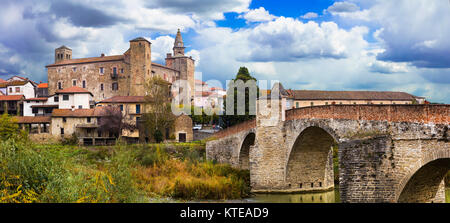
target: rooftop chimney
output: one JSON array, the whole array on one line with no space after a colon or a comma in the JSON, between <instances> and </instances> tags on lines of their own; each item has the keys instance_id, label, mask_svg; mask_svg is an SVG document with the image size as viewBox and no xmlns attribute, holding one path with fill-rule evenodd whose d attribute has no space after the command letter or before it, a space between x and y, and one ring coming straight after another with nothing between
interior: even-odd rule
<instances>
[{"instance_id":1,"label":"rooftop chimney","mask_svg":"<svg viewBox=\"0 0 450 223\"><path fill-rule=\"evenodd\" d=\"M103 53L102 52L101 57L104 57L106 55Z\"/></svg>"}]
</instances>

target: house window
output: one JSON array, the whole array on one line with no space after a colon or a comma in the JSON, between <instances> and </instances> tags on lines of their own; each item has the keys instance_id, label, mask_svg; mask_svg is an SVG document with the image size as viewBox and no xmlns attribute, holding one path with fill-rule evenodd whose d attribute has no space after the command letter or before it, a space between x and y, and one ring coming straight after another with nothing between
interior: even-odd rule
<instances>
[{"instance_id":1,"label":"house window","mask_svg":"<svg viewBox=\"0 0 450 223\"><path fill-rule=\"evenodd\" d=\"M12 93L12 88L9 88L9 92Z\"/></svg>"},{"instance_id":2,"label":"house window","mask_svg":"<svg viewBox=\"0 0 450 223\"><path fill-rule=\"evenodd\" d=\"M61 135L64 135L64 128L60 128Z\"/></svg>"},{"instance_id":3,"label":"house window","mask_svg":"<svg viewBox=\"0 0 450 223\"><path fill-rule=\"evenodd\" d=\"M100 90L103 91L104 89L104 85L102 84L104 83L100 84Z\"/></svg>"},{"instance_id":4,"label":"house window","mask_svg":"<svg viewBox=\"0 0 450 223\"><path fill-rule=\"evenodd\" d=\"M74 73L75 71L76 73L77 68L75 67L72 68Z\"/></svg>"},{"instance_id":5,"label":"house window","mask_svg":"<svg viewBox=\"0 0 450 223\"><path fill-rule=\"evenodd\" d=\"M118 90L118 84L119 83L116 82L112 83L112 90Z\"/></svg>"},{"instance_id":6,"label":"house window","mask_svg":"<svg viewBox=\"0 0 450 223\"><path fill-rule=\"evenodd\" d=\"M90 123L91 121L91 117L87 117L87 123Z\"/></svg>"},{"instance_id":7,"label":"house window","mask_svg":"<svg viewBox=\"0 0 450 223\"><path fill-rule=\"evenodd\" d=\"M123 75L124 72L124 69L122 67L120 71Z\"/></svg>"},{"instance_id":8,"label":"house window","mask_svg":"<svg viewBox=\"0 0 450 223\"><path fill-rule=\"evenodd\" d=\"M328 105L328 102L325 102L325 105Z\"/></svg>"},{"instance_id":9,"label":"house window","mask_svg":"<svg viewBox=\"0 0 450 223\"><path fill-rule=\"evenodd\" d=\"M81 109L82 109L82 105L79 105L78 108Z\"/></svg>"},{"instance_id":10,"label":"house window","mask_svg":"<svg viewBox=\"0 0 450 223\"><path fill-rule=\"evenodd\" d=\"M66 117L63 117L63 122L66 123L67 119L66 121Z\"/></svg>"},{"instance_id":11,"label":"house window","mask_svg":"<svg viewBox=\"0 0 450 223\"><path fill-rule=\"evenodd\" d=\"M16 93L19 93L20 91L20 87L16 87L15 90Z\"/></svg>"},{"instance_id":12,"label":"house window","mask_svg":"<svg viewBox=\"0 0 450 223\"><path fill-rule=\"evenodd\" d=\"M123 105L120 105L120 111L123 111Z\"/></svg>"},{"instance_id":13,"label":"house window","mask_svg":"<svg viewBox=\"0 0 450 223\"><path fill-rule=\"evenodd\" d=\"M69 99L69 95L63 95L63 101L68 101Z\"/></svg>"},{"instance_id":14,"label":"house window","mask_svg":"<svg viewBox=\"0 0 450 223\"><path fill-rule=\"evenodd\" d=\"M73 86L76 86L76 80L73 80Z\"/></svg>"},{"instance_id":15,"label":"house window","mask_svg":"<svg viewBox=\"0 0 450 223\"><path fill-rule=\"evenodd\" d=\"M296 108L299 108L299 102L296 102Z\"/></svg>"},{"instance_id":16,"label":"house window","mask_svg":"<svg viewBox=\"0 0 450 223\"><path fill-rule=\"evenodd\" d=\"M310 105L313 106L314 106L314 102L311 102Z\"/></svg>"},{"instance_id":17,"label":"house window","mask_svg":"<svg viewBox=\"0 0 450 223\"><path fill-rule=\"evenodd\" d=\"M54 98L54 102L59 102L59 96L55 96Z\"/></svg>"},{"instance_id":18,"label":"house window","mask_svg":"<svg viewBox=\"0 0 450 223\"><path fill-rule=\"evenodd\" d=\"M84 80L83 79L82 84L83 88L86 88L86 81Z\"/></svg>"},{"instance_id":19,"label":"house window","mask_svg":"<svg viewBox=\"0 0 450 223\"><path fill-rule=\"evenodd\" d=\"M99 68L99 73L102 74L104 74L104 68L102 67Z\"/></svg>"},{"instance_id":20,"label":"house window","mask_svg":"<svg viewBox=\"0 0 450 223\"><path fill-rule=\"evenodd\" d=\"M113 74L117 74L117 68L115 66L113 69Z\"/></svg>"},{"instance_id":21,"label":"house window","mask_svg":"<svg viewBox=\"0 0 450 223\"><path fill-rule=\"evenodd\" d=\"M37 114L38 112L38 108L32 108L32 112L33 114Z\"/></svg>"},{"instance_id":22,"label":"house window","mask_svg":"<svg viewBox=\"0 0 450 223\"><path fill-rule=\"evenodd\" d=\"M136 113L139 114L140 114L140 110L141 108L140 104L137 104L136 107Z\"/></svg>"}]
</instances>

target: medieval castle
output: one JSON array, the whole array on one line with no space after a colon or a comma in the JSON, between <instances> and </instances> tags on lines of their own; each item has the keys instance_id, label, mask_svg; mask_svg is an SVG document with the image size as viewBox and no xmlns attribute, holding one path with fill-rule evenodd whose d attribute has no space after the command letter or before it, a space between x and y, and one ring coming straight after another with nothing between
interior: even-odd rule
<instances>
[{"instance_id":1,"label":"medieval castle","mask_svg":"<svg viewBox=\"0 0 450 223\"><path fill-rule=\"evenodd\" d=\"M185 55L185 49L180 30L178 30L173 49L173 55L169 52L165 60L165 65L158 64L151 61L151 43L147 40L141 37L134 39L130 41L130 48L122 55L105 56L103 53L100 57L72 59L72 50L64 45L55 50L55 63L45 66L48 70L48 89L50 96L59 90L75 86L83 88L90 92L94 95L94 101L98 102L114 96L145 96L145 85L152 77L157 76L171 83L177 80L187 80L190 86L192 96L194 91L194 77L195 67L193 58Z\"/></svg>"}]
</instances>

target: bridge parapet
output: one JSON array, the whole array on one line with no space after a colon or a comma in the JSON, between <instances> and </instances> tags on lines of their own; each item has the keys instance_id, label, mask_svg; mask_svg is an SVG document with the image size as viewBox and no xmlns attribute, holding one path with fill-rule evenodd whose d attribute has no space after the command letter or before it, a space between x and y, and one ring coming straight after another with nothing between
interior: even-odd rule
<instances>
[{"instance_id":1,"label":"bridge parapet","mask_svg":"<svg viewBox=\"0 0 450 223\"><path fill-rule=\"evenodd\" d=\"M253 128L256 128L256 121L254 118L253 120L249 120L235 125L227 128L218 132L213 135L213 138L220 139L240 132L249 130Z\"/></svg>"},{"instance_id":2,"label":"bridge parapet","mask_svg":"<svg viewBox=\"0 0 450 223\"><path fill-rule=\"evenodd\" d=\"M431 123L440 124L446 124L450 123L450 105L327 105L325 106L316 106L293 109L286 111L286 120L290 120L310 118L325 119L340 119L357 120L378 121L401 122Z\"/></svg>"}]
</instances>

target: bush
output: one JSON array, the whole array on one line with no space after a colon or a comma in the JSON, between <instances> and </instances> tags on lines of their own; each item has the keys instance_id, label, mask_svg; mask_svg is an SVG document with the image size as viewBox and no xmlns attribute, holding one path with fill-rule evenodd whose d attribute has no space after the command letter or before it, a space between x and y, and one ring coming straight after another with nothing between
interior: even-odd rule
<instances>
[{"instance_id":1,"label":"bush","mask_svg":"<svg viewBox=\"0 0 450 223\"><path fill-rule=\"evenodd\" d=\"M163 135L161 131L160 130L156 130L153 135L154 138L157 143L159 143L163 141Z\"/></svg>"},{"instance_id":2,"label":"bush","mask_svg":"<svg viewBox=\"0 0 450 223\"><path fill-rule=\"evenodd\" d=\"M61 144L64 145L77 145L79 144L79 140L76 134L74 133L70 136L72 137L66 138L62 138L61 140Z\"/></svg>"}]
</instances>

